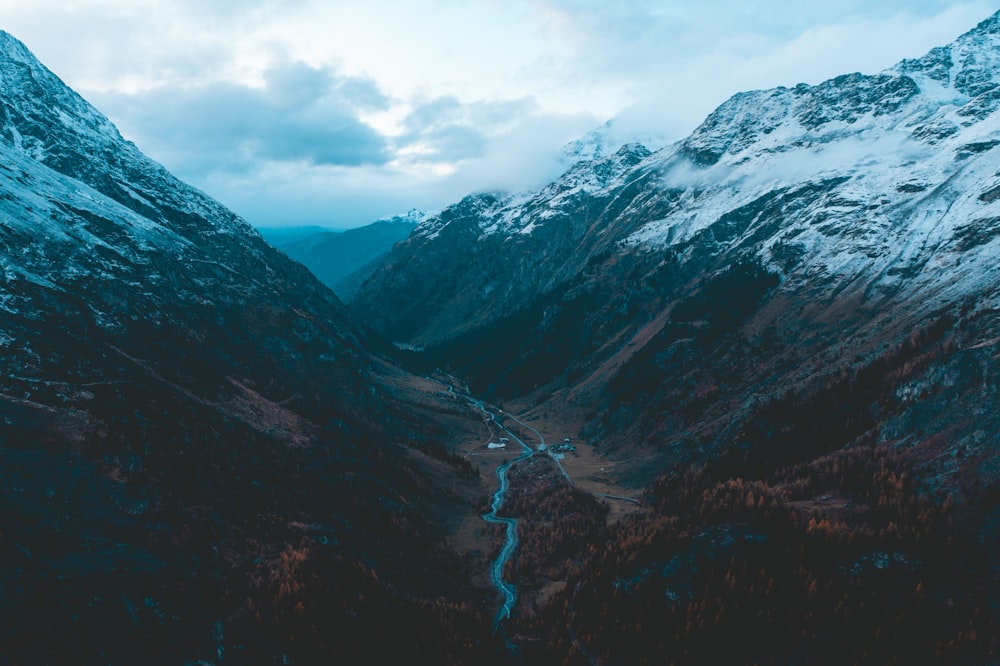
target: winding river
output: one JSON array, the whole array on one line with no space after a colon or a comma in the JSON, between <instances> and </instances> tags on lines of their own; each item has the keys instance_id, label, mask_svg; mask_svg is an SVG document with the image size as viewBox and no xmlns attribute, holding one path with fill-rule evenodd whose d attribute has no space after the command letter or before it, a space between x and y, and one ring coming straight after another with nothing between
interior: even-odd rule
<instances>
[{"instance_id":1,"label":"winding river","mask_svg":"<svg viewBox=\"0 0 1000 666\"><path fill-rule=\"evenodd\" d=\"M483 401L472 398L469 394L459 395L450 384L444 383L454 399L464 400L471 406L482 412L484 416L511 440L521 446L523 453L515 459L506 461L496 469L499 485L493 496L490 512L481 516L485 521L495 524L503 524L506 528L506 540L491 568L491 581L503 597L504 601L498 611L494 621L494 630L500 630L500 623L510 617L517 600L517 588L503 579L503 570L518 546L517 520L509 517L502 517L497 515L504 501L509 486L508 473L510 466L534 456L536 451L504 426L498 419L496 414L488 409ZM560 462L545 445L544 438L538 430L523 422L513 415L506 414L511 420L532 431L539 439L540 449L545 450L558 466L564 478L572 484L572 481ZM599 662L581 642L571 626L567 627L571 640L582 656L595 665ZM594 494L609 499L621 500L639 504L639 499L600 493ZM509 648L516 653L517 649L509 640L505 639Z\"/></svg>"},{"instance_id":2,"label":"winding river","mask_svg":"<svg viewBox=\"0 0 1000 666\"><path fill-rule=\"evenodd\" d=\"M493 496L490 512L482 516L487 522L506 525L506 540L497 558L494 562L491 569L491 578L494 585L503 595L504 601L495 619L494 626L498 626L501 621L509 617L517 598L517 592L514 586L503 579L503 569L518 545L517 520L513 518L497 516L497 513L502 504L509 485L507 473L511 465L528 458L534 454L533 450L512 434L507 431L511 438L519 443L526 450L521 456L514 460L508 461L497 468L496 473L500 484Z\"/></svg>"},{"instance_id":3,"label":"winding river","mask_svg":"<svg viewBox=\"0 0 1000 666\"><path fill-rule=\"evenodd\" d=\"M494 621L495 629L505 619L509 618L517 599L517 591L514 585L504 580L502 571L518 546L517 520L509 517L502 517L497 515L509 487L508 471L511 466L533 456L535 451L522 440L503 426L494 413L487 409L484 403L468 396L463 396L469 403L483 413L502 432L507 434L508 438L521 446L523 453L516 459L505 462L496 469L499 486L493 495L490 512L482 516L486 522L506 525L506 537L505 542L491 568L491 579L493 584L501 594L504 600ZM452 387L448 386L450 392L457 397Z\"/></svg>"}]
</instances>

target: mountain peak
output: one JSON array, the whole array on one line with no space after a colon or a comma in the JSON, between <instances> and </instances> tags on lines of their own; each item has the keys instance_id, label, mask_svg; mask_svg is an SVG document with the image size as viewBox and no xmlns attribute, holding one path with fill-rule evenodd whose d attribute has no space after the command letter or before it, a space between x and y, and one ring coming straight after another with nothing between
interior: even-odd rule
<instances>
[{"instance_id":1,"label":"mountain peak","mask_svg":"<svg viewBox=\"0 0 1000 666\"><path fill-rule=\"evenodd\" d=\"M920 58L904 60L881 72L873 74L844 74L815 85L800 84L790 89L784 87L738 93L718 107L679 147L679 152L697 167L708 168L727 157L737 161L748 154L826 143L850 135L858 137L868 131L887 132L912 128L913 137L926 143L933 143L955 128L981 122L1000 107L1000 16L999 12L947 45L936 47Z\"/></svg>"},{"instance_id":2,"label":"mountain peak","mask_svg":"<svg viewBox=\"0 0 1000 666\"><path fill-rule=\"evenodd\" d=\"M190 240L207 234L232 233L238 228L241 234L250 230L246 223L203 193L181 182L123 138L112 122L41 63L24 44L7 33L0 32L0 143L14 153L39 163L58 173L81 182L138 214L162 224ZM208 226L187 224L192 215L212 221Z\"/></svg>"},{"instance_id":3,"label":"mountain peak","mask_svg":"<svg viewBox=\"0 0 1000 666\"><path fill-rule=\"evenodd\" d=\"M25 45L19 40L6 31L0 30L0 59L9 59L40 64L37 59Z\"/></svg>"},{"instance_id":4,"label":"mountain peak","mask_svg":"<svg viewBox=\"0 0 1000 666\"><path fill-rule=\"evenodd\" d=\"M963 36L977 34L985 34L1000 35L1000 11L997 12L980 22L978 25Z\"/></svg>"},{"instance_id":5,"label":"mountain peak","mask_svg":"<svg viewBox=\"0 0 1000 666\"><path fill-rule=\"evenodd\" d=\"M23 107L26 100L43 93L51 103L51 96L56 93L64 100L72 98L75 106L90 108L94 114L101 115L95 110L44 65L37 58L25 44L9 33L0 30L0 91L3 97L4 106L9 106L13 103ZM0 126L4 119L0 115Z\"/></svg>"},{"instance_id":6,"label":"mountain peak","mask_svg":"<svg viewBox=\"0 0 1000 666\"><path fill-rule=\"evenodd\" d=\"M71 171L85 167L80 160L70 160L70 153L78 153L84 147L91 151L125 143L112 123L40 62L24 44L8 33L0 31L0 140L27 156L42 162L57 171L75 177L82 175Z\"/></svg>"},{"instance_id":7,"label":"mountain peak","mask_svg":"<svg viewBox=\"0 0 1000 666\"><path fill-rule=\"evenodd\" d=\"M589 132L578 139L566 144L560 151L561 162L567 169L580 162L600 160L617 152L625 145L641 145L654 151L665 147L669 142L665 136L645 130L640 132L622 126L617 117L607 121L601 126Z\"/></svg>"},{"instance_id":8,"label":"mountain peak","mask_svg":"<svg viewBox=\"0 0 1000 666\"><path fill-rule=\"evenodd\" d=\"M416 208L412 208L404 213L384 217L376 220L376 223L384 223L406 225L411 226L418 225L441 212L437 210L424 210Z\"/></svg>"}]
</instances>

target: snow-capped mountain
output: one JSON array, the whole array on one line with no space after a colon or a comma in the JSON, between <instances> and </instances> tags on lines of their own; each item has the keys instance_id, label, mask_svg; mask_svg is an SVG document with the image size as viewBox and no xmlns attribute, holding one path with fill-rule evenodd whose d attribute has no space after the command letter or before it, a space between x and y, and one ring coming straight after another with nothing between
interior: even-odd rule
<instances>
[{"instance_id":1,"label":"snow-capped mountain","mask_svg":"<svg viewBox=\"0 0 1000 666\"><path fill-rule=\"evenodd\" d=\"M618 486L646 490L636 513L585 542L571 559L579 567L519 625L527 663L789 663L994 662L1000 466L1000 12L948 45L874 75L848 74L820 84L738 94L718 108L689 137L654 152L633 144L597 159L578 161L560 178L534 194L485 193L468 197L429 220L395 248L348 306L402 348L421 347L425 367L449 367L538 433L568 433L582 454L565 462L575 490ZM585 499L577 494L564 511L538 510L539 533L517 562L520 577L546 569L540 556L556 525L572 523ZM521 483L558 487L532 467ZM962 539L954 561L942 554ZM537 575L536 590L557 582ZM939 507L948 518L923 520ZM933 526L959 526L953 537Z\"/></svg>"},{"instance_id":2,"label":"snow-capped mountain","mask_svg":"<svg viewBox=\"0 0 1000 666\"><path fill-rule=\"evenodd\" d=\"M725 337L741 330L745 340L797 341L833 367L849 367L945 313L991 312L1000 300L1000 33L999 13L947 46L874 75L847 74L818 85L740 93L719 107L690 137L654 152L630 144L609 157L579 162L543 190L525 195L494 193L471 196L421 225L407 241L398 245L350 305L371 324L398 343L437 348L446 360L481 377L481 385L511 395L542 387L609 406L630 382L665 392L687 365L669 361L692 335L725 320ZM750 371L725 399L733 404L752 399L765 375ZM801 352L789 348L779 384L788 390L813 374L793 365ZM663 431L662 412L653 412L641 437ZM644 408L666 409L663 395ZM731 344L715 358L731 361ZM670 395L680 403L691 401L691 395Z\"/></svg>"},{"instance_id":3,"label":"snow-capped mountain","mask_svg":"<svg viewBox=\"0 0 1000 666\"><path fill-rule=\"evenodd\" d=\"M165 381L176 381L189 370L175 362L178 354L199 358L218 353L210 341L250 345L288 329L301 329L300 349L289 348L254 361L270 368L273 383L284 374L291 394L296 381L287 374L291 363L312 345L312 353L329 359L329 369L351 382L363 374L367 360L339 303L298 266L270 248L249 225L209 197L178 180L123 139L110 122L38 62L19 41L2 32L0 42L0 150L4 157L0 176L6 189L0 207L3 211L0 300L6 317L0 326L6 351L1 382L25 382L10 394L28 396L57 378L67 350L51 349L53 310L65 321L63 334L78 335L84 352L104 357L108 352L95 347L89 338L100 335L127 362L137 363ZM242 361L229 357L230 389L241 383ZM220 366L212 391L229 383ZM159 329L181 336L175 340L152 334ZM99 380L104 366L95 361L93 380ZM195 322L214 322L205 330Z\"/></svg>"},{"instance_id":4,"label":"snow-capped mountain","mask_svg":"<svg viewBox=\"0 0 1000 666\"><path fill-rule=\"evenodd\" d=\"M1000 25L995 16L952 44L873 76L845 75L814 87L802 86L737 95L720 107L687 139L656 156L648 167L656 170L665 187L682 190L665 215L629 235L623 242L658 248L681 245L730 216L724 243L751 246L767 264L781 263L770 252L794 247L812 271L822 271L837 284L871 275L869 289L928 289L937 282L936 295L944 301L997 283L996 246L990 242L999 235L995 190L1000 185L994 148L1000 144L1000 118L997 114ZM782 203L782 223L758 212L765 198ZM803 285L807 276L790 270L788 289ZM733 224L731 213L741 211L744 219Z\"/></svg>"},{"instance_id":5,"label":"snow-capped mountain","mask_svg":"<svg viewBox=\"0 0 1000 666\"><path fill-rule=\"evenodd\" d=\"M472 195L419 225L407 240L395 246L382 268L373 273L352 302L360 318L397 339L408 338L408 343L420 346L435 343L517 311L534 298L577 275L581 266L579 252L597 253L614 245L616 238L602 231L594 216L609 222L629 173L650 154L646 148L632 143L600 161L578 163L558 180L537 192L512 195L498 192ZM653 183L644 183L628 188L634 194Z\"/></svg>"},{"instance_id":6,"label":"snow-capped mountain","mask_svg":"<svg viewBox=\"0 0 1000 666\"><path fill-rule=\"evenodd\" d=\"M402 214L385 217L378 220L375 222L384 222L411 225L418 225L441 212L437 210L427 210L413 208Z\"/></svg>"},{"instance_id":7,"label":"snow-capped mountain","mask_svg":"<svg viewBox=\"0 0 1000 666\"><path fill-rule=\"evenodd\" d=\"M782 274L787 289L799 288L821 272L831 284L871 277L867 286L878 291L940 282L935 292L944 300L997 282L998 265L990 260L997 251L1000 176L997 170L1000 135L1000 18L994 16L951 44L872 76L849 74L820 84L738 94L718 108L690 137L654 153L630 145L611 156L578 163L542 191L514 196L500 193L473 196L420 225L409 242L401 246L388 261L394 266L432 251L435 239L443 252L455 254L455 244L446 240L461 231L471 254L485 258L462 276L436 275L433 291L456 293L474 286L489 295L477 304L499 317L569 278L595 254L614 244L618 251L658 251L685 247L696 238L713 243L717 252L748 251ZM425 344L442 338L393 325L391 312L403 316L395 304L386 310L385 332ZM358 298L363 312L386 291L378 280L406 279L394 268L370 283ZM534 263L534 267L512 277L502 266ZM795 254L800 269L787 265L788 254ZM502 247L496 256L482 250L486 245ZM523 294L512 307L507 302L514 291Z\"/></svg>"},{"instance_id":8,"label":"snow-capped mountain","mask_svg":"<svg viewBox=\"0 0 1000 666\"><path fill-rule=\"evenodd\" d=\"M592 161L604 158L616 152L626 144L637 143L653 151L658 150L672 143L663 136L648 131L642 132L628 131L620 127L621 123L617 118L612 118L599 127L589 132L580 138L570 142L562 148L560 157L563 165L568 168L580 161Z\"/></svg>"}]
</instances>

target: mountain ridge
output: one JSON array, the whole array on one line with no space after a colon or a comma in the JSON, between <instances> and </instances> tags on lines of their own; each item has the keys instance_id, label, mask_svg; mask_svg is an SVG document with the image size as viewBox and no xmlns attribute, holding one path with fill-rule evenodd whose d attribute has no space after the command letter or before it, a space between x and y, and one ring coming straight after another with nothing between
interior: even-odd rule
<instances>
[{"instance_id":1,"label":"mountain ridge","mask_svg":"<svg viewBox=\"0 0 1000 666\"><path fill-rule=\"evenodd\" d=\"M527 663L546 664L570 658L607 663L988 663L996 658L998 476L998 327L1000 323L1000 153L999 12L951 44L873 75L847 74L816 85L739 93L720 105L690 136L654 153L635 153L608 182L599 178L608 161L583 161L540 191L515 196L493 193L465 198L398 245L348 306L401 348L424 347L411 362L451 370L552 442L567 436L547 477L542 462L524 463L511 510L524 534L514 564L526 598L511 615ZM640 490L642 506L617 522L586 502L586 491L624 505Z\"/></svg>"},{"instance_id":2,"label":"mountain ridge","mask_svg":"<svg viewBox=\"0 0 1000 666\"><path fill-rule=\"evenodd\" d=\"M693 431L702 439L698 455L713 456L754 413L761 396L800 392L828 373L851 372L943 317L988 319L1000 303L1000 274L997 263L1000 114L986 102L997 94L998 13L948 46L875 75L844 75L820 84L738 94L720 106L691 136L657 152L625 148L618 158L579 163L541 191L524 195L490 194L467 198L421 226L394 250L349 306L380 333L402 345L427 349L422 362L467 376L473 388L541 413L572 412L581 436L627 458L629 450L663 457L659 465L691 463L686 443ZM655 465L622 465L622 477L643 486L657 473ZM968 346L989 345L988 329L979 323ZM603 182L599 174L608 167L614 178ZM766 354L755 366L746 359ZM826 372L812 364L822 357Z\"/></svg>"},{"instance_id":3,"label":"mountain ridge","mask_svg":"<svg viewBox=\"0 0 1000 666\"><path fill-rule=\"evenodd\" d=\"M855 216L865 214L866 206L883 207L897 219L914 201L932 194L953 173L987 169L997 119L980 111L998 88L989 65L978 61L995 55L996 14L949 46L935 49L921 59L905 61L877 75L845 75L820 84L737 94L714 111L691 136L629 165L620 178L631 182L656 181L658 190L640 198L619 183L612 195L624 209L602 228L620 244L660 250L681 245L713 226L731 212L750 209L771 191L797 186L810 180L828 183L827 201L846 203ZM530 235L548 224L562 192L576 192L581 170L602 168L606 160L579 163L551 185L531 195L493 197L497 211L480 211L475 243L490 243L486 237L500 233L510 249L504 261L532 263L531 256L517 251L519 235ZM368 305L367 293L381 292L378 272L353 303L357 311L372 319L382 332L394 336L391 312L402 313L397 303L387 309L388 320ZM576 244L580 235L551 232L570 244L577 267L585 265L604 246ZM418 228L409 244L435 239L455 215L448 212ZM995 177L983 171L984 186L963 204L989 218L990 202L984 200ZM818 239L814 247L827 253L826 270L849 267L849 257L839 254L835 243ZM410 338L414 332L405 326L398 330L404 344L442 343L440 335ZM873 172L882 165L884 184L865 185L861 176L866 168ZM900 225L876 221L872 242ZM781 236L773 227L756 241L771 246L778 244ZM410 261L406 243L387 262ZM604 201L598 202L588 224L609 212ZM434 291L462 291L461 284L442 285L439 279ZM491 289L489 272L480 268L474 272ZM939 243L946 228L937 229L926 241ZM503 299L493 307L503 314L511 311ZM886 242L863 251L885 253ZM823 228L829 238L837 235L828 222ZM515 309L535 296L516 298ZM843 246L857 248L861 243L844 239ZM945 81L942 63L952 62ZM874 192L873 188L886 188L886 198ZM930 158L930 163L914 169L912 165ZM798 234L818 235L805 227ZM878 198L878 202L861 204L860 200ZM447 317L432 309L430 317ZM552 268L538 264L538 273ZM883 270L885 282L889 281L888 267ZM796 253L805 247L796 242ZM954 151L954 161L945 149Z\"/></svg>"},{"instance_id":4,"label":"mountain ridge","mask_svg":"<svg viewBox=\"0 0 1000 666\"><path fill-rule=\"evenodd\" d=\"M302 266L268 245L246 222L203 193L182 183L123 139L110 122L36 60L20 42L0 34L0 469L0 491L10 500L0 518L0 653L17 663L192 663L225 658L232 664L355 658L362 653L392 661L417 652L438 663L452 654L490 663L497 651L486 621L462 610L484 596L444 539L456 514L474 513L479 483L449 462L428 412L402 389L417 380L374 355L340 301ZM387 624L442 638L419 646L415 636L389 646L374 639Z\"/></svg>"}]
</instances>

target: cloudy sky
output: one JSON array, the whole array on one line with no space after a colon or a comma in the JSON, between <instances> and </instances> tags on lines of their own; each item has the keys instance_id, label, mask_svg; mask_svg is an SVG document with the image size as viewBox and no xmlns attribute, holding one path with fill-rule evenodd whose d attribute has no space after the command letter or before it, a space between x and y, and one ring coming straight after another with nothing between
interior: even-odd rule
<instances>
[{"instance_id":1,"label":"cloudy sky","mask_svg":"<svg viewBox=\"0 0 1000 666\"><path fill-rule=\"evenodd\" d=\"M558 174L558 148L615 116L620 134L682 139L717 105L739 90L811 83L850 71L875 72L953 39L999 8L994 2L933 0L770 0L766 3L727 0L0 0L0 26L26 43L46 65L111 118L145 152L259 226L317 225L348 228L412 208L439 209L474 190L531 187Z\"/></svg>"}]
</instances>

